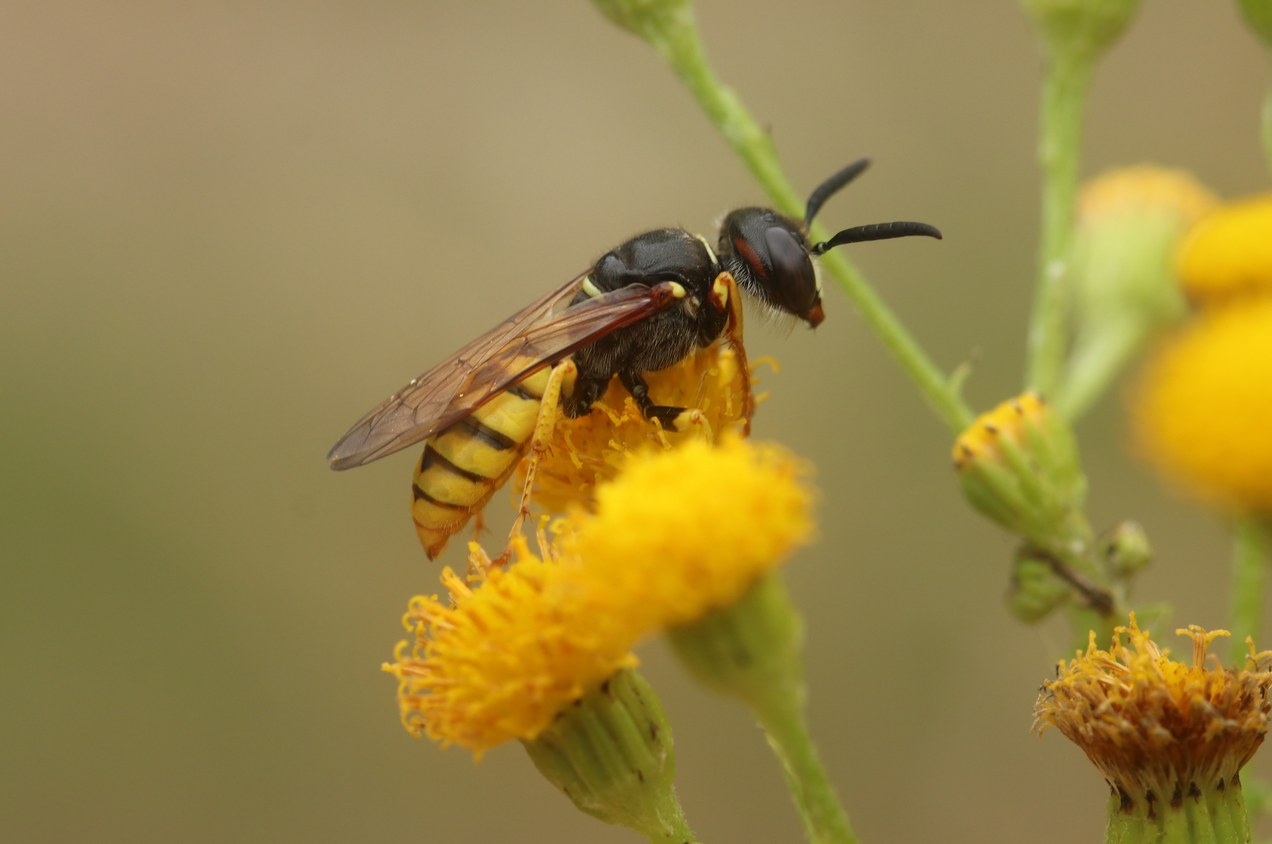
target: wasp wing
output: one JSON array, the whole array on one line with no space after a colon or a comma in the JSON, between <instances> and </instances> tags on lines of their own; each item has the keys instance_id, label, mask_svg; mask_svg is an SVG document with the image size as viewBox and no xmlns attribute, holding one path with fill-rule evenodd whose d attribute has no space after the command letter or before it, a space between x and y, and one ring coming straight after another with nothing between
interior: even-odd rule
<instances>
[{"instance_id":1,"label":"wasp wing","mask_svg":"<svg viewBox=\"0 0 1272 844\"><path fill-rule=\"evenodd\" d=\"M579 348L617 330L657 314L684 295L683 287L666 281L651 287L639 284L629 285L554 313L552 308L578 291L583 275L530 305L399 390L358 421L333 447L327 456L333 469L344 469L368 463L422 441L467 416L490 399L544 367L553 365Z\"/></svg>"}]
</instances>

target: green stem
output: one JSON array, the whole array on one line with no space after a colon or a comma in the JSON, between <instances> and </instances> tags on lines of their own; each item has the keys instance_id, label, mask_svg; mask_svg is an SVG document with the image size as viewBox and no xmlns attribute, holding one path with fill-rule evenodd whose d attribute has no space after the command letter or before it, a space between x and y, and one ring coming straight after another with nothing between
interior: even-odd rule
<instances>
[{"instance_id":1,"label":"green stem","mask_svg":"<svg viewBox=\"0 0 1272 844\"><path fill-rule=\"evenodd\" d=\"M798 219L803 215L803 199L795 190L783 171L770 137L755 120L736 94L716 77L709 64L697 30L691 20L661 31L651 41L659 50L737 155L741 158L779 210ZM933 362L867 283L863 275L837 252L823 256L822 264L836 280L870 327L893 355L936 413L955 434L970 425L974 416L955 385ZM825 237L818 228L814 227L815 238Z\"/></svg>"},{"instance_id":2,"label":"green stem","mask_svg":"<svg viewBox=\"0 0 1272 844\"><path fill-rule=\"evenodd\" d=\"M802 695L790 694L773 694L765 706L756 706L755 713L770 745L781 764L791 792L801 813L808 841L814 844L856 844L857 839L822 766L809 733L799 700Z\"/></svg>"},{"instance_id":3,"label":"green stem","mask_svg":"<svg viewBox=\"0 0 1272 844\"><path fill-rule=\"evenodd\" d=\"M1043 82L1040 123L1039 159L1042 175L1041 238L1037 287L1029 335L1027 386L1038 390L1045 396L1057 394L1064 362L1069 295L1067 278L1074 230L1074 214L1084 108L1094 58L1083 50L1052 53L1047 65Z\"/></svg>"},{"instance_id":4,"label":"green stem","mask_svg":"<svg viewBox=\"0 0 1272 844\"><path fill-rule=\"evenodd\" d=\"M1268 572L1269 540L1266 523L1252 517L1245 517L1236 523L1234 533L1234 554L1231 597L1231 627L1230 658L1240 667L1248 651L1244 639L1259 635L1263 611L1262 606Z\"/></svg>"},{"instance_id":5,"label":"green stem","mask_svg":"<svg viewBox=\"0 0 1272 844\"><path fill-rule=\"evenodd\" d=\"M734 605L711 612L696 621L669 631L669 641L685 666L707 687L745 702L760 723L780 763L809 841L815 844L856 844L857 840L846 815L822 767L810 737L804 716L806 691L801 654L803 625L778 574L763 575Z\"/></svg>"},{"instance_id":6,"label":"green stem","mask_svg":"<svg viewBox=\"0 0 1272 844\"><path fill-rule=\"evenodd\" d=\"M1105 391L1113 380L1124 368L1141 346L1146 332L1141 326L1128 320L1109 322L1090 332L1088 337L1079 337L1061 391L1056 399L1055 405L1063 417L1071 422L1077 422Z\"/></svg>"},{"instance_id":7,"label":"green stem","mask_svg":"<svg viewBox=\"0 0 1272 844\"><path fill-rule=\"evenodd\" d=\"M1266 162L1270 172L1272 172L1272 80L1270 80L1269 85L1264 97L1261 112L1261 136Z\"/></svg>"}]
</instances>

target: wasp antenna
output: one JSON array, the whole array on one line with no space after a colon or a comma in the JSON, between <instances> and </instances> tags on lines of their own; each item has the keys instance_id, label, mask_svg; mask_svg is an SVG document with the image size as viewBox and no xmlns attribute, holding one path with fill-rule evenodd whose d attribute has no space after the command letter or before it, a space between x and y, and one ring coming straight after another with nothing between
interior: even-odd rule
<instances>
[{"instance_id":1,"label":"wasp antenna","mask_svg":"<svg viewBox=\"0 0 1272 844\"><path fill-rule=\"evenodd\" d=\"M898 221L858 226L841 231L828 240L811 247L810 252L814 255L820 255L834 248L849 243L871 241L913 236L924 236L942 240L942 234L938 229L930 225L916 222Z\"/></svg>"},{"instance_id":2,"label":"wasp antenna","mask_svg":"<svg viewBox=\"0 0 1272 844\"><path fill-rule=\"evenodd\" d=\"M805 226L809 225L824 203L832 196L859 175L869 166L870 161L867 157L848 165L827 179L813 190L808 199L804 219Z\"/></svg>"}]
</instances>

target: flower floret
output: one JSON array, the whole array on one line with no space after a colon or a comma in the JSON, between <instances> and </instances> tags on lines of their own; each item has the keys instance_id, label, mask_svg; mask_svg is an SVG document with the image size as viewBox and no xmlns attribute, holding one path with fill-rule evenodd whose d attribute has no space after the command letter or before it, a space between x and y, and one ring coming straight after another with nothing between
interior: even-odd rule
<instances>
[{"instance_id":1,"label":"flower floret","mask_svg":"<svg viewBox=\"0 0 1272 844\"><path fill-rule=\"evenodd\" d=\"M399 679L398 699L404 725L412 734L467 748L478 754L511 739L532 739L549 726L559 711L621 668L636 664L629 650L634 637L621 617L601 602L600 593L573 577L570 566L529 555L522 543L517 550L518 561L508 569L490 569L482 583L472 586L448 567L441 578L450 595L449 604L432 597L413 598L404 620L415 640L398 645L394 663L384 668Z\"/></svg>"}]
</instances>

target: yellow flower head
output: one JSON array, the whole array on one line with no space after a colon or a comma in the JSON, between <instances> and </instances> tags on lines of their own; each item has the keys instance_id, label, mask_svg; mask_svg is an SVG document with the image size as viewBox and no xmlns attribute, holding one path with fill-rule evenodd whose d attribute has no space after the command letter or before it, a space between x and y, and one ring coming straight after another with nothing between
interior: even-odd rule
<instances>
[{"instance_id":1,"label":"yellow flower head","mask_svg":"<svg viewBox=\"0 0 1272 844\"><path fill-rule=\"evenodd\" d=\"M636 664L628 650L635 636L599 593L573 576L572 566L532 556L521 542L517 548L517 562L507 569L489 569L485 581L473 587L447 567L441 576L451 601L443 602L436 597L414 597L403 622L415 637L398 645L394 663L384 668L399 679L398 698L403 724L410 733L470 749L479 757L484 751L511 739L533 739L549 726L560 711L621 669ZM483 556L473 545L473 555Z\"/></svg>"},{"instance_id":2,"label":"yellow flower head","mask_svg":"<svg viewBox=\"0 0 1272 844\"><path fill-rule=\"evenodd\" d=\"M1186 171L1151 165L1138 165L1111 170L1085 184L1080 195L1078 208L1079 226L1090 226L1112 217L1131 215L1159 214L1184 224L1190 223L1214 207L1216 200L1214 194Z\"/></svg>"},{"instance_id":3,"label":"yellow flower head","mask_svg":"<svg viewBox=\"0 0 1272 844\"><path fill-rule=\"evenodd\" d=\"M595 514L575 516L576 531L564 540L591 580L607 585L644 630L685 624L714 609L732 605L760 576L782 562L793 549L807 541L812 531L812 492L803 480L808 471L804 464L776 446L753 445L734 435L716 445L694 440L672 451L649 451L632 454L618 478L598 488Z\"/></svg>"},{"instance_id":4,"label":"yellow flower head","mask_svg":"<svg viewBox=\"0 0 1272 844\"><path fill-rule=\"evenodd\" d=\"M1187 228L1217 203L1215 197L1186 171L1142 165L1111 170L1086 184L1079 198L1077 238L1074 251L1075 313L1082 346L1099 347L1101 335L1116 332L1129 324L1141 332L1179 317L1186 310L1171 261Z\"/></svg>"},{"instance_id":5,"label":"yellow flower head","mask_svg":"<svg viewBox=\"0 0 1272 844\"><path fill-rule=\"evenodd\" d=\"M953 448L952 456L955 468L961 471L977 461L1004 461L1004 443L1022 446L1027 435L1027 426L1040 427L1046 424L1049 412L1041 397L1035 392L1027 392L1017 397L1003 402L993 409L983 414L957 438Z\"/></svg>"},{"instance_id":6,"label":"yellow flower head","mask_svg":"<svg viewBox=\"0 0 1272 844\"><path fill-rule=\"evenodd\" d=\"M1036 393L1027 392L982 415L956 439L952 455L960 484L969 502L984 515L1016 534L1030 539L1043 548L1053 549L1069 542L1085 493L1085 481L1080 469L1074 439L1067 425Z\"/></svg>"},{"instance_id":7,"label":"yellow flower head","mask_svg":"<svg viewBox=\"0 0 1272 844\"><path fill-rule=\"evenodd\" d=\"M1205 312L1192 324L1166 341L1148 362L1133 402L1134 424L1141 452L1154 464L1185 487L1227 509L1272 515L1272 370L1272 297L1266 300Z\"/></svg>"},{"instance_id":8,"label":"yellow flower head","mask_svg":"<svg viewBox=\"0 0 1272 844\"><path fill-rule=\"evenodd\" d=\"M1174 662L1138 626L1132 614L1129 627L1118 627L1108 651L1097 649L1093 632L1086 652L1058 665L1056 678L1044 683L1035 710L1038 731L1054 726L1088 755L1120 798L1123 811L1160 801L1159 805L1231 787L1241 767L1248 762L1262 742L1268 729L1272 675L1265 669L1269 653L1255 654L1252 643L1248 669L1239 671L1207 664L1207 647L1215 637L1230 635L1224 630L1208 632L1197 626L1175 632L1192 638L1192 663Z\"/></svg>"},{"instance_id":9,"label":"yellow flower head","mask_svg":"<svg viewBox=\"0 0 1272 844\"><path fill-rule=\"evenodd\" d=\"M1202 218L1192 228L1180 248L1177 264L1182 286L1191 299L1204 305L1211 305L1254 295L1272 295L1272 192L1225 205Z\"/></svg>"},{"instance_id":10,"label":"yellow flower head","mask_svg":"<svg viewBox=\"0 0 1272 844\"><path fill-rule=\"evenodd\" d=\"M538 466L533 499L551 512L563 512L569 504L593 503L597 484L614 477L630 452L659 447L668 449L690 440L715 440L730 432L747 433L754 404L751 373L743 366L736 351L722 340L665 370L646 374L651 394L659 404L690 408L691 425L686 431L667 431L645 419L624 387L615 379L590 413L576 419L561 417L555 427L548 454ZM524 479L525 462L518 469L518 479Z\"/></svg>"}]
</instances>

